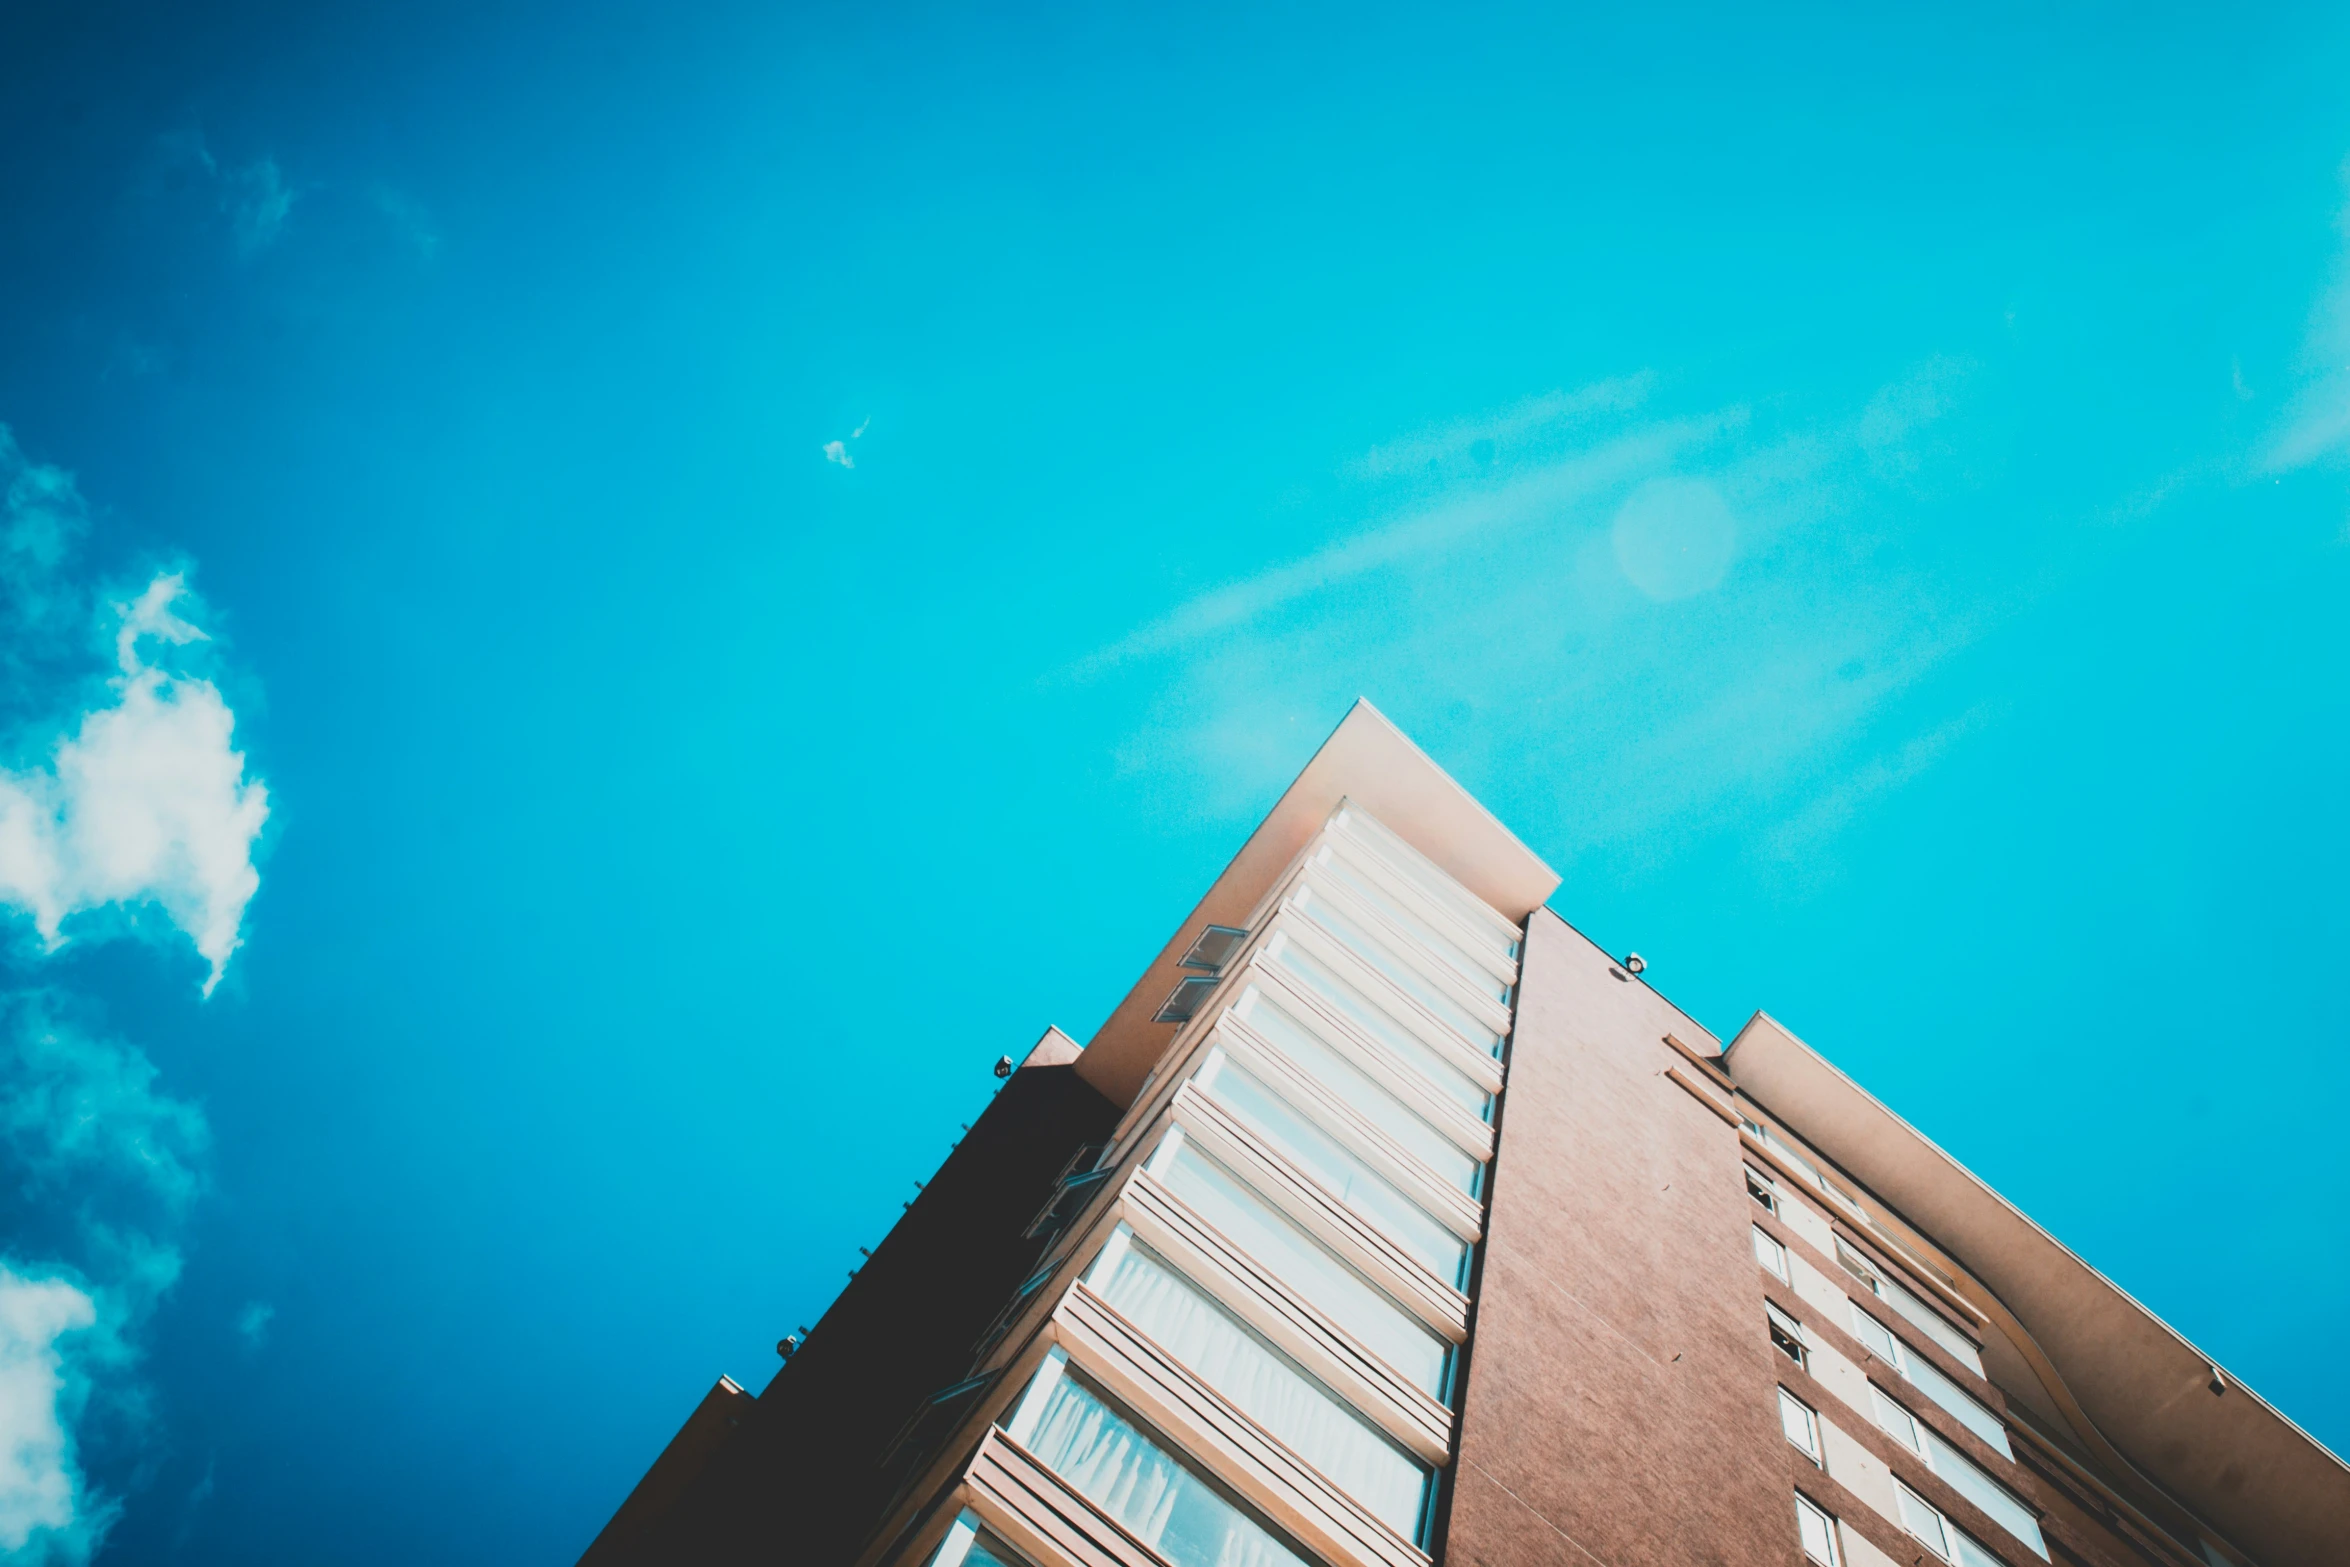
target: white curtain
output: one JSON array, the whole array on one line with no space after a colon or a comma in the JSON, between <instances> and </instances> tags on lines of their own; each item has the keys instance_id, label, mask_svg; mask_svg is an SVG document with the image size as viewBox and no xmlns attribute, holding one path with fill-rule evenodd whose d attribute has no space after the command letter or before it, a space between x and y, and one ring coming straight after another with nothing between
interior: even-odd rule
<instances>
[{"instance_id":1,"label":"white curtain","mask_svg":"<svg viewBox=\"0 0 2350 1567\"><path fill-rule=\"evenodd\" d=\"M1112 1411L1072 1377L1064 1375L1052 1389L1035 1431L1031 1449L1037 1458L1178 1567L1307 1567L1306 1563Z\"/></svg>"},{"instance_id":2,"label":"white curtain","mask_svg":"<svg viewBox=\"0 0 2350 1567\"><path fill-rule=\"evenodd\" d=\"M1258 1264L1323 1311L1367 1347L1435 1397L1444 1392L1449 1345L1268 1204L1231 1173L1186 1142L1160 1172L1160 1179L1189 1207Z\"/></svg>"},{"instance_id":3,"label":"white curtain","mask_svg":"<svg viewBox=\"0 0 2350 1567\"><path fill-rule=\"evenodd\" d=\"M1407 1539L1417 1540L1428 1470L1259 1338L1168 1265L1136 1245L1129 1245L1109 1279L1098 1287L1111 1304L1169 1354Z\"/></svg>"}]
</instances>

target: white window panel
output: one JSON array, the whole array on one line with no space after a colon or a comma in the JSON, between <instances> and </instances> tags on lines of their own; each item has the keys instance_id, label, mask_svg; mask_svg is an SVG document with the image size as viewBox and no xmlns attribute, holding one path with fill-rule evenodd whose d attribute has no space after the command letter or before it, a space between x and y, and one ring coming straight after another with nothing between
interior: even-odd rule
<instances>
[{"instance_id":1,"label":"white window panel","mask_svg":"<svg viewBox=\"0 0 2350 1567\"><path fill-rule=\"evenodd\" d=\"M1261 1337L1173 1265L1133 1239L1122 1225L1086 1272L1086 1284L1167 1353L1407 1539L1419 1540L1432 1473L1429 1466L1402 1448L1342 1398Z\"/></svg>"},{"instance_id":2,"label":"white window panel","mask_svg":"<svg viewBox=\"0 0 2350 1567\"><path fill-rule=\"evenodd\" d=\"M1403 1101L1314 1026L1254 986L1235 1005L1240 1021L1261 1036L1290 1062L1462 1192L1475 1196L1480 1190L1483 1162L1462 1148L1454 1140Z\"/></svg>"},{"instance_id":3,"label":"white window panel","mask_svg":"<svg viewBox=\"0 0 2350 1567\"><path fill-rule=\"evenodd\" d=\"M1921 1458L1927 1456L1918 1422L1903 1408L1873 1386L1870 1391L1873 1416L1881 1428Z\"/></svg>"},{"instance_id":4,"label":"white window panel","mask_svg":"<svg viewBox=\"0 0 2350 1567\"><path fill-rule=\"evenodd\" d=\"M1795 1499L1799 1536L1806 1557L1824 1567L1843 1567L1838 1550L1836 1523L1833 1517L1798 1493Z\"/></svg>"},{"instance_id":5,"label":"white window panel","mask_svg":"<svg viewBox=\"0 0 2350 1567\"><path fill-rule=\"evenodd\" d=\"M1782 1387L1778 1392L1783 1431L1788 1440L1815 1463L1822 1462L1817 1418L1815 1412Z\"/></svg>"},{"instance_id":6,"label":"white window panel","mask_svg":"<svg viewBox=\"0 0 2350 1567\"><path fill-rule=\"evenodd\" d=\"M1999 1418L1926 1360L1904 1354L1901 1369L1911 1382L1989 1446L2012 1461L2014 1456L2005 1427Z\"/></svg>"},{"instance_id":7,"label":"white window panel","mask_svg":"<svg viewBox=\"0 0 2350 1567\"><path fill-rule=\"evenodd\" d=\"M1952 1559L1952 1544L1946 1522L1940 1512L1909 1488L1896 1481L1896 1488L1902 1525L1945 1561Z\"/></svg>"},{"instance_id":8,"label":"white window panel","mask_svg":"<svg viewBox=\"0 0 2350 1567\"><path fill-rule=\"evenodd\" d=\"M1954 1524L1936 1508L1908 1488L1897 1484L1901 1520L1905 1528L1955 1567L2005 1567L2005 1563Z\"/></svg>"},{"instance_id":9,"label":"white window panel","mask_svg":"<svg viewBox=\"0 0 2350 1567\"><path fill-rule=\"evenodd\" d=\"M1977 1375L1984 1374L1980 1356L1973 1343L1936 1310L1883 1271L1851 1249L1839 1238L1836 1245L1837 1260L1849 1273Z\"/></svg>"},{"instance_id":10,"label":"white window panel","mask_svg":"<svg viewBox=\"0 0 2350 1567\"><path fill-rule=\"evenodd\" d=\"M1193 1081L1339 1203L1408 1251L1445 1282L1457 1288L1466 1286L1470 1246L1342 1145L1307 1113L1246 1069L1221 1048L1213 1049Z\"/></svg>"},{"instance_id":11,"label":"white window panel","mask_svg":"<svg viewBox=\"0 0 2350 1567\"><path fill-rule=\"evenodd\" d=\"M1788 1260L1785 1248L1774 1238L1757 1226L1751 1228L1753 1249L1756 1259L1764 1268L1783 1281L1788 1279Z\"/></svg>"},{"instance_id":12,"label":"white window panel","mask_svg":"<svg viewBox=\"0 0 2350 1567\"><path fill-rule=\"evenodd\" d=\"M1451 1346L1266 1200L1236 1174L1191 1146L1178 1130L1153 1153L1146 1168L1212 1228L1323 1313L1367 1349L1432 1396L1442 1399L1448 1390Z\"/></svg>"},{"instance_id":13,"label":"white window panel","mask_svg":"<svg viewBox=\"0 0 2350 1567\"><path fill-rule=\"evenodd\" d=\"M1175 1567L1222 1567L1235 1562L1255 1567L1308 1567L1304 1561L1194 1469L1193 1460L1129 1421L1068 1369L1063 1352L1055 1350L1020 1399L1007 1426L1007 1435Z\"/></svg>"},{"instance_id":14,"label":"white window panel","mask_svg":"<svg viewBox=\"0 0 2350 1567\"><path fill-rule=\"evenodd\" d=\"M2020 1498L1993 1478L1930 1427L1920 1427L1929 1463L1937 1475L2045 1560L2050 1555L2035 1513Z\"/></svg>"},{"instance_id":15,"label":"white window panel","mask_svg":"<svg viewBox=\"0 0 2350 1567\"><path fill-rule=\"evenodd\" d=\"M1917 1419L1879 1389L1871 1387L1872 1410L1879 1425L1927 1463L1932 1472L2046 1560L2049 1554L2035 1514L2026 1504L1932 1428ZM1921 1531L1920 1538L1933 1538Z\"/></svg>"},{"instance_id":16,"label":"white window panel","mask_svg":"<svg viewBox=\"0 0 2350 1567\"><path fill-rule=\"evenodd\" d=\"M1333 818L1331 825L1372 851L1383 864L1407 880L1472 927L1481 931L1510 957L1517 957L1519 928L1385 826L1349 800Z\"/></svg>"},{"instance_id":17,"label":"white window panel","mask_svg":"<svg viewBox=\"0 0 2350 1567\"><path fill-rule=\"evenodd\" d=\"M1893 1334L1856 1303L1848 1303L1853 1333L1878 1360L1895 1370L1999 1453L2012 1460L2014 1455L2004 1426L1999 1418L1921 1356L1909 1352Z\"/></svg>"},{"instance_id":18,"label":"white window panel","mask_svg":"<svg viewBox=\"0 0 2350 1567\"><path fill-rule=\"evenodd\" d=\"M1480 1051L1492 1055L1500 1049L1501 1033L1424 973L1414 955L1383 939L1327 893L1309 885L1300 888L1289 904L1317 924L1355 956L1383 976L1436 1019Z\"/></svg>"},{"instance_id":19,"label":"white window panel","mask_svg":"<svg viewBox=\"0 0 2350 1567\"><path fill-rule=\"evenodd\" d=\"M1314 861L1337 881L1423 945L1477 993L1507 1005L1513 989L1515 964L1499 958L1487 960L1452 936L1412 906L1412 900L1399 897L1385 887L1339 842L1325 842Z\"/></svg>"},{"instance_id":20,"label":"white window panel","mask_svg":"<svg viewBox=\"0 0 2350 1567\"><path fill-rule=\"evenodd\" d=\"M1268 960L1306 993L1341 1016L1418 1073L1430 1086L1480 1119L1491 1120L1493 1099L1489 1091L1318 957L1283 931L1268 948Z\"/></svg>"}]
</instances>

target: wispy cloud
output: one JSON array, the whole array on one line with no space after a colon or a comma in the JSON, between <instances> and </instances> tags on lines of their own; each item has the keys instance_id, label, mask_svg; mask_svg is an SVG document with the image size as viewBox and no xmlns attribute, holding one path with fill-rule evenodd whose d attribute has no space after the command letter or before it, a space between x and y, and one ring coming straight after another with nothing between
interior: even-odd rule
<instances>
[{"instance_id":1,"label":"wispy cloud","mask_svg":"<svg viewBox=\"0 0 2350 1567\"><path fill-rule=\"evenodd\" d=\"M289 183L275 157L265 155L240 163L227 163L216 157L203 134L196 131L179 131L162 138L165 160L198 173L212 188L214 205L227 223L239 257L250 260L275 244L284 232L303 190Z\"/></svg>"},{"instance_id":2,"label":"wispy cloud","mask_svg":"<svg viewBox=\"0 0 2350 1567\"><path fill-rule=\"evenodd\" d=\"M1496 485L1452 493L1305 556L1203 594L1081 660L1069 673L1082 679L1129 660L1163 654L1236 627L1360 577L1468 543L1480 536L1559 514L1638 475L1656 472L1684 453L1743 423L1743 412L1735 409L1686 419L1664 421L1609 439Z\"/></svg>"},{"instance_id":3,"label":"wispy cloud","mask_svg":"<svg viewBox=\"0 0 2350 1567\"><path fill-rule=\"evenodd\" d=\"M1469 779L1538 770L1567 783L1555 801L1512 806L1548 853L1656 853L1692 832L1734 829L1751 836L1809 808L1857 766L1850 752L1923 677L1977 639L2004 612L1998 604L1955 604L1880 543L1885 509L1935 504L1967 462L1947 423L1971 393L1970 365L1930 359L1840 415L1809 424L1736 406L1679 415L1653 413L1645 378L1522 403L1528 417L1574 408L1567 441L1527 442L1315 551L1198 595L1080 659L1064 676L1149 682L1148 717L1116 753L1121 770L1160 776L1170 811L1225 813L1275 787L1352 696L1366 693L1406 720ZM1431 454L1498 423L1486 418L1390 449ZM1963 739L1953 730L1920 766Z\"/></svg>"},{"instance_id":4,"label":"wispy cloud","mask_svg":"<svg viewBox=\"0 0 2350 1567\"><path fill-rule=\"evenodd\" d=\"M1520 401L1498 412L1453 422L1372 448L1348 470L1357 477L1376 478L1404 474L1420 475L1461 458L1484 466L1503 460L1518 444L1554 435L1597 414L1628 413L1645 402L1653 389L1654 375L1646 372L1592 383L1572 391L1556 390Z\"/></svg>"},{"instance_id":5,"label":"wispy cloud","mask_svg":"<svg viewBox=\"0 0 2350 1567\"><path fill-rule=\"evenodd\" d=\"M388 185L376 184L370 193L374 206L399 238L412 248L420 259L428 263L437 258L443 241L442 232L429 211L416 199Z\"/></svg>"},{"instance_id":6,"label":"wispy cloud","mask_svg":"<svg viewBox=\"0 0 2350 1567\"><path fill-rule=\"evenodd\" d=\"M849 434L845 440L835 439L824 443L822 449L825 459L844 468L853 469L856 465L848 443L857 441L865 434L871 423L871 417L867 416Z\"/></svg>"},{"instance_id":7,"label":"wispy cloud","mask_svg":"<svg viewBox=\"0 0 2350 1567\"><path fill-rule=\"evenodd\" d=\"M1922 776L1944 757L1955 744L1983 728L1993 714L1989 704L1979 704L1949 720L1903 741L1888 754L1874 757L1837 777L1828 787L1770 833L1766 843L1772 856L1792 862L1813 853L1849 825L1871 802Z\"/></svg>"},{"instance_id":8,"label":"wispy cloud","mask_svg":"<svg viewBox=\"0 0 2350 1567\"><path fill-rule=\"evenodd\" d=\"M270 1303L256 1300L249 1302L238 1311L234 1323L235 1330L249 1348L258 1349L265 1343L277 1309Z\"/></svg>"},{"instance_id":9,"label":"wispy cloud","mask_svg":"<svg viewBox=\"0 0 2350 1567\"><path fill-rule=\"evenodd\" d=\"M2262 472L2281 473L2327 459L2350 457L2350 159L2341 166L2346 196L2335 221L2339 243L2330 280L2310 315L2302 351L2302 383L2289 401L2281 424L2271 435L2258 461Z\"/></svg>"}]
</instances>

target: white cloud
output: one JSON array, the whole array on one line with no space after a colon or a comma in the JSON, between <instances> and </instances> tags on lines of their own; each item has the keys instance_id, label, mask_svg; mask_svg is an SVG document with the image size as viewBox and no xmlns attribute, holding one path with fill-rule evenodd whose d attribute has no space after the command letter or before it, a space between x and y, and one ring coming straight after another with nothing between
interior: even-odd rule
<instances>
[{"instance_id":1,"label":"white cloud","mask_svg":"<svg viewBox=\"0 0 2350 1567\"><path fill-rule=\"evenodd\" d=\"M824 443L822 450L827 461L852 470L856 465L847 443L861 439L871 424L871 416L867 415L849 434L846 440L836 439Z\"/></svg>"},{"instance_id":2,"label":"white cloud","mask_svg":"<svg viewBox=\"0 0 2350 1567\"><path fill-rule=\"evenodd\" d=\"M234 718L218 687L192 670L206 636L190 617L184 576L159 572L128 600L98 607L73 557L89 518L69 473L28 461L0 425L0 708L12 737L49 735L0 766L0 906L23 912L52 949L77 918L111 907L155 904L209 963L208 995L238 944L245 910L259 883L251 852L269 811L266 790L233 747ZM204 1182L210 1131L199 1108L160 1091L156 1067L136 1048L81 1027L77 1006L52 990L0 992L0 1189L12 1194L10 1245L54 1259L32 1268L0 1261L0 1556L27 1562L86 1563L120 1511L82 1479L73 1432L85 1418L134 1434L152 1427L135 1336L182 1271L176 1236ZM90 667L111 640L115 673L101 682Z\"/></svg>"},{"instance_id":3,"label":"white cloud","mask_svg":"<svg viewBox=\"0 0 2350 1567\"><path fill-rule=\"evenodd\" d=\"M210 680L172 677L142 657L142 645L151 640L183 645L204 635L172 611L185 589L180 575L159 575L133 603L116 606L119 674L111 684L113 701L83 714L73 735L59 742L47 763L19 771L0 770L0 901L30 914L41 938L53 948L63 941L65 920L110 905L158 904L210 964L205 993L215 988L239 942L243 911L259 886L251 852L268 815L266 786L245 778L244 756L233 748L234 715Z\"/></svg>"},{"instance_id":4,"label":"white cloud","mask_svg":"<svg viewBox=\"0 0 2350 1567\"><path fill-rule=\"evenodd\" d=\"M272 1304L257 1300L248 1303L237 1312L234 1324L236 1331L250 1347L258 1349L266 1340L269 1329L277 1310Z\"/></svg>"},{"instance_id":5,"label":"white cloud","mask_svg":"<svg viewBox=\"0 0 2350 1567\"><path fill-rule=\"evenodd\" d=\"M91 1296L59 1277L30 1277L0 1263L0 1552L17 1553L32 1547L43 1557L84 1560L111 1517L106 1507L91 1505L85 1496L69 1429L78 1394L59 1341L96 1325L98 1312Z\"/></svg>"},{"instance_id":6,"label":"white cloud","mask_svg":"<svg viewBox=\"0 0 2350 1567\"><path fill-rule=\"evenodd\" d=\"M36 1267L0 1262L0 1555L12 1561L77 1563L88 1560L119 1512L119 1504L95 1493L77 1463L73 1433L92 1422L138 1441L152 1428L148 1386L138 1374L139 1330L180 1277L183 1255L172 1239L204 1181L210 1130L199 1108L160 1091L155 1066L136 1048L80 1027L73 1004L52 992L0 996L0 1189L18 1194L11 1244L52 1258Z\"/></svg>"}]
</instances>

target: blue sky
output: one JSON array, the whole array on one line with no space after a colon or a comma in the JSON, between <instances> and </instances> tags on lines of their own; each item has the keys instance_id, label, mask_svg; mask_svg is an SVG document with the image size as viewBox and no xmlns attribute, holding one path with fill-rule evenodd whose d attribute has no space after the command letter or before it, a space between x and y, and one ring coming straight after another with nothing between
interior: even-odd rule
<instances>
[{"instance_id":1,"label":"blue sky","mask_svg":"<svg viewBox=\"0 0 2350 1567\"><path fill-rule=\"evenodd\" d=\"M2350 27L2339 8L1789 8L976 10L424 5L20 5L0 19L0 490L0 739L0 1142L7 1433L37 1459L0 1497L0 1547L29 1562L567 1562L718 1372L758 1385L994 1086L987 1066L1052 1023L1089 1033L1355 695L1374 699L1565 875L1555 907L1723 1034L1765 1006L2325 1441L2350 1446L2350 1372L2306 1349L2350 1319L2344 1144L2324 1075L2340 1047L2350 841Z\"/></svg>"}]
</instances>

